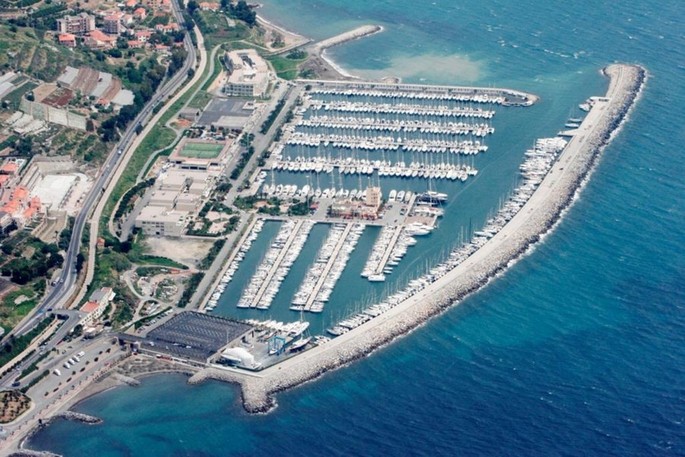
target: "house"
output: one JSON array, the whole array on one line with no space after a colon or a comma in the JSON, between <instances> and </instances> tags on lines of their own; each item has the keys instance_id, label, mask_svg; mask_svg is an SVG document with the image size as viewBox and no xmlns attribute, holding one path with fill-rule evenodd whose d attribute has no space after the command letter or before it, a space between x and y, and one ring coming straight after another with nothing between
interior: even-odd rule
<instances>
[{"instance_id":1,"label":"house","mask_svg":"<svg viewBox=\"0 0 685 457\"><path fill-rule=\"evenodd\" d=\"M134 49L143 48L145 45L146 44L142 41L138 40L129 40L128 43L128 47Z\"/></svg>"},{"instance_id":2,"label":"house","mask_svg":"<svg viewBox=\"0 0 685 457\"><path fill-rule=\"evenodd\" d=\"M94 30L89 32L83 43L90 48L111 48L115 45L116 41L116 37L108 35L104 33L99 30Z\"/></svg>"},{"instance_id":3,"label":"house","mask_svg":"<svg viewBox=\"0 0 685 457\"><path fill-rule=\"evenodd\" d=\"M125 6L128 8L133 8L138 4L137 0L128 0L125 2Z\"/></svg>"},{"instance_id":4,"label":"house","mask_svg":"<svg viewBox=\"0 0 685 457\"><path fill-rule=\"evenodd\" d=\"M219 11L220 7L220 3L210 2L203 2L199 3L199 6L202 11L215 11L213 12Z\"/></svg>"},{"instance_id":5,"label":"house","mask_svg":"<svg viewBox=\"0 0 685 457\"><path fill-rule=\"evenodd\" d=\"M140 30L135 32L136 41L137 40L145 44L148 40L153 34L154 33L150 30Z\"/></svg>"},{"instance_id":6,"label":"house","mask_svg":"<svg viewBox=\"0 0 685 457\"><path fill-rule=\"evenodd\" d=\"M72 48L76 47L76 37L74 34L66 33L60 33L58 36L58 40L59 44Z\"/></svg>"},{"instance_id":7,"label":"house","mask_svg":"<svg viewBox=\"0 0 685 457\"><path fill-rule=\"evenodd\" d=\"M133 11L133 18L139 21L144 21L147 16L147 14L145 9L141 7L138 8Z\"/></svg>"},{"instance_id":8,"label":"house","mask_svg":"<svg viewBox=\"0 0 685 457\"><path fill-rule=\"evenodd\" d=\"M89 301L84 304L80 309L81 312L86 314L81 321L82 326L93 326L103 314L107 306L114 298L116 294L114 293L110 287L104 287L97 290L91 294Z\"/></svg>"},{"instance_id":9,"label":"house","mask_svg":"<svg viewBox=\"0 0 685 457\"><path fill-rule=\"evenodd\" d=\"M176 23L171 23L169 24L158 24L155 26L155 30L159 32L166 33L175 32L179 30L180 30L180 26Z\"/></svg>"},{"instance_id":10,"label":"house","mask_svg":"<svg viewBox=\"0 0 685 457\"><path fill-rule=\"evenodd\" d=\"M133 24L134 23L134 19L132 14L127 13L123 15L120 22L125 26L127 26L127 27Z\"/></svg>"}]
</instances>

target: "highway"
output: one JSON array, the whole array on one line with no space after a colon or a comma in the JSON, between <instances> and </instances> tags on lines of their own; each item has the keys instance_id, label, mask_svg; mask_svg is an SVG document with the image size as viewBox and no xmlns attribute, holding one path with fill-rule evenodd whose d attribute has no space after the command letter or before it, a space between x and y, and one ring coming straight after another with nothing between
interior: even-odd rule
<instances>
[{"instance_id":1,"label":"highway","mask_svg":"<svg viewBox=\"0 0 685 457\"><path fill-rule=\"evenodd\" d=\"M154 114L153 110L158 103L166 101L188 78L188 70L194 67L197 59L197 51L192 42L190 35L186 33L184 40L184 46L188 53L183 66L171 78L164 81L153 96L130 124L103 164L101 173L84 200L83 206L75 219L69 246L66 253L61 273L53 287L42 302L13 330L12 334L16 336L24 335L37 325L49 312L64 307L74 292L78 274L76 270L76 260L81 248L82 237L91 212L97 205L104 190L108 185L117 168L126 165L122 159L136 136L136 126L145 125ZM74 318L75 312L62 312L59 314L69 314L70 318L62 326L50 343L54 344L59 341L58 335L62 337L78 323L78 319ZM174 0L172 12L179 24L183 22L178 0ZM0 380L0 386L6 386L7 378ZM26 360L22 365L30 364L32 360ZM35 353L30 359L37 357Z\"/></svg>"}]
</instances>

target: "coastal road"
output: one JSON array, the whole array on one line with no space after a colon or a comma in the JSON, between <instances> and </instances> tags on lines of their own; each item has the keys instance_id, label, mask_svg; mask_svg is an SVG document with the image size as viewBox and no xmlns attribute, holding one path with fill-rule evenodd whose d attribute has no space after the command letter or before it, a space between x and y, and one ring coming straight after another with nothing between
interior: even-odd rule
<instances>
[{"instance_id":1,"label":"coastal road","mask_svg":"<svg viewBox=\"0 0 685 457\"><path fill-rule=\"evenodd\" d=\"M76 270L76 261L81 248L81 239L90 214L95 205L100 199L101 195L110 182L112 176L117 167L125 167L125 162L122 158L136 136L136 126L145 125L153 114L153 110L158 103L165 101L167 97L175 92L188 78L188 72L194 65L196 61L196 50L189 35L185 34L184 45L188 53L183 67L164 83L160 87L125 131L120 140L105 161L102 171L85 199L81 210L75 219L69 246L67 250L62 270L57 282L40 305L34 310L30 316L14 329L12 333L17 336L27 333L45 317L46 312L63 307L68 299L73 294L78 274ZM177 0L172 2L174 15L178 21L182 21L182 15Z\"/></svg>"}]
</instances>

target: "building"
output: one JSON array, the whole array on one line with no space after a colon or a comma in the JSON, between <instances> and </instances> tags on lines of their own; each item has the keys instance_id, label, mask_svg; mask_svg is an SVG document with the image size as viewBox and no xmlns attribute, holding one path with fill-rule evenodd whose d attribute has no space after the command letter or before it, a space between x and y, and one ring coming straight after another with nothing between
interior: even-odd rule
<instances>
[{"instance_id":1,"label":"building","mask_svg":"<svg viewBox=\"0 0 685 457\"><path fill-rule=\"evenodd\" d=\"M220 10L220 4L215 2L203 2L199 3L199 6L202 11L211 11L215 12Z\"/></svg>"},{"instance_id":2,"label":"building","mask_svg":"<svg viewBox=\"0 0 685 457\"><path fill-rule=\"evenodd\" d=\"M85 327L92 326L101 318L107 306L114 298L115 294L110 287L104 287L93 292L90 297L89 301L84 304L80 309L81 312L85 314L80 323Z\"/></svg>"},{"instance_id":3,"label":"building","mask_svg":"<svg viewBox=\"0 0 685 457\"><path fill-rule=\"evenodd\" d=\"M367 189L365 201L366 206L368 206L377 210L381 206L382 200L382 192L380 187L369 186Z\"/></svg>"},{"instance_id":4,"label":"building","mask_svg":"<svg viewBox=\"0 0 685 457\"><path fill-rule=\"evenodd\" d=\"M89 15L86 13L80 13L79 15L73 16L66 16L56 20L57 27L57 31L61 33L82 34L95 30L95 20L94 16Z\"/></svg>"},{"instance_id":5,"label":"building","mask_svg":"<svg viewBox=\"0 0 685 457\"><path fill-rule=\"evenodd\" d=\"M147 16L146 10L144 8L140 7L136 9L135 9L133 13L133 16L135 20L141 21L145 20Z\"/></svg>"},{"instance_id":6,"label":"building","mask_svg":"<svg viewBox=\"0 0 685 457\"><path fill-rule=\"evenodd\" d=\"M229 73L229 77L224 89L225 94L230 96L249 97L260 97L264 95L267 89L269 81L269 70L267 64L258 54L254 49L244 49L225 53L225 64Z\"/></svg>"},{"instance_id":7,"label":"building","mask_svg":"<svg viewBox=\"0 0 685 457\"><path fill-rule=\"evenodd\" d=\"M164 236L177 237L181 236L188 222L188 211L174 210L169 210L165 207L161 206L145 206L135 220L135 227L142 229L143 233L149 236Z\"/></svg>"},{"instance_id":8,"label":"building","mask_svg":"<svg viewBox=\"0 0 685 457\"><path fill-rule=\"evenodd\" d=\"M121 20L123 15L119 13L115 13L105 17L103 20L103 25L102 29L105 33L115 35L119 35L124 29L123 25Z\"/></svg>"},{"instance_id":9,"label":"building","mask_svg":"<svg viewBox=\"0 0 685 457\"><path fill-rule=\"evenodd\" d=\"M58 37L58 40L59 44L72 48L76 46L76 37L74 34L68 33L60 33Z\"/></svg>"},{"instance_id":10,"label":"building","mask_svg":"<svg viewBox=\"0 0 685 457\"><path fill-rule=\"evenodd\" d=\"M112 48L116 43L116 37L108 35L99 30L94 30L90 32L89 31L88 35L84 40L84 44L90 48Z\"/></svg>"}]
</instances>

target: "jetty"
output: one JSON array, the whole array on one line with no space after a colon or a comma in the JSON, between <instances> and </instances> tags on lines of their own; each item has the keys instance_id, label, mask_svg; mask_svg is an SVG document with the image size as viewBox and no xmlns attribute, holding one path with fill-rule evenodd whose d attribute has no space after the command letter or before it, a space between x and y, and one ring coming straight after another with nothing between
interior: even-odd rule
<instances>
[{"instance_id":1,"label":"jetty","mask_svg":"<svg viewBox=\"0 0 685 457\"><path fill-rule=\"evenodd\" d=\"M382 31L383 27L379 25L365 25L332 37L314 43L309 46L310 51L318 55L319 55L325 50L331 47L350 41L372 35Z\"/></svg>"},{"instance_id":2,"label":"jetty","mask_svg":"<svg viewBox=\"0 0 685 457\"><path fill-rule=\"evenodd\" d=\"M297 220L293 229L279 253L276 259L269 270L260 287L252 300L251 307L255 307L260 303L274 276L279 269L286 255L293 244L294 240L298 237L299 232L305 222L302 220Z\"/></svg>"},{"instance_id":3,"label":"jetty","mask_svg":"<svg viewBox=\"0 0 685 457\"><path fill-rule=\"evenodd\" d=\"M360 324L328 342L253 375L247 376L235 370L230 371L212 367L203 370L191 378L191 382L199 382L205 379L217 379L240 383L244 407L250 412L265 412L274 407L273 394L300 384L367 354L409 331L485 286L488 282L511 266L513 261L523 255L548 232L555 227L561 215L570 205L606 146L620 127L638 98L646 78L646 71L640 66L614 64L604 69L604 74L610 78L610 85L606 96L596 103L573 136L520 209L495 233L487 233L472 243L474 249L453 268L435 267L423 286L377 315L359 319Z\"/></svg>"},{"instance_id":4,"label":"jetty","mask_svg":"<svg viewBox=\"0 0 685 457\"><path fill-rule=\"evenodd\" d=\"M327 280L333 266L337 261L342 248L353 226L353 223L347 223L330 257L313 288L304 306L304 311L312 311L312 308L324 284Z\"/></svg>"}]
</instances>

